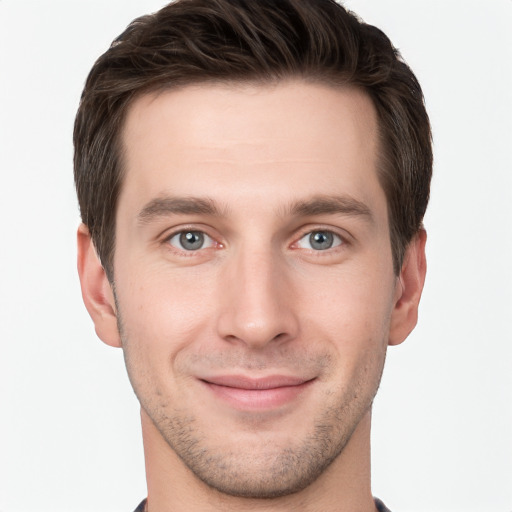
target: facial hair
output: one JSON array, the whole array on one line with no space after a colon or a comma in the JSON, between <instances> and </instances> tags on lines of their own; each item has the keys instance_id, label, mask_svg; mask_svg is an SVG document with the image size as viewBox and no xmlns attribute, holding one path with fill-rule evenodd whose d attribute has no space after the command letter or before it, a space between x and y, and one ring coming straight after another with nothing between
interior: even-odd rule
<instances>
[{"instance_id":1,"label":"facial hair","mask_svg":"<svg viewBox=\"0 0 512 512\"><path fill-rule=\"evenodd\" d=\"M139 342L131 339L122 320L121 310L116 296L116 306L119 331L121 335L128 375L141 406L167 444L197 478L211 488L223 494L241 498L268 499L285 496L301 491L317 480L343 451L361 420L370 409L379 385L384 364L385 352L368 354L365 364L350 382L324 390L316 399L323 404L322 412L317 414L308 432L299 438L291 433L277 442L273 433L268 431L268 419L249 412L242 420L244 431L251 433L242 442L220 443L213 441L203 419L190 408L172 403L172 399L152 377L151 370L142 366L133 348ZM326 376L333 370L332 357L329 353L303 353L299 351L255 352L231 350L227 352L208 354L190 354L180 364L184 371L198 365L215 369L234 368L245 370L263 370L276 367L297 368L313 368L318 374L320 367ZM226 432L226 437L236 436L238 432Z\"/></svg>"}]
</instances>

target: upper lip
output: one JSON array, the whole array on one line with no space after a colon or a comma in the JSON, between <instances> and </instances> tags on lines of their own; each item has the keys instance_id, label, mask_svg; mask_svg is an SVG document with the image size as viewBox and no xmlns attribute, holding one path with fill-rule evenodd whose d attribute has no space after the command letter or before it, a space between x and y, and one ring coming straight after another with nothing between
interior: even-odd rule
<instances>
[{"instance_id":1,"label":"upper lip","mask_svg":"<svg viewBox=\"0 0 512 512\"><path fill-rule=\"evenodd\" d=\"M201 380L211 384L228 387L250 390L263 390L283 387L296 386L303 384L313 379L301 377L281 375L276 375L261 377L251 377L240 375L222 375L212 377L202 378Z\"/></svg>"}]
</instances>

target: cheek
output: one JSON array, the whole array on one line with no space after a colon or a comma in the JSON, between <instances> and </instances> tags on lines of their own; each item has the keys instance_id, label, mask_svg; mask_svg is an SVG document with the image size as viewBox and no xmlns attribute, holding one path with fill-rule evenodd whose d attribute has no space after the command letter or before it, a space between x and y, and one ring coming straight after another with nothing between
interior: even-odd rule
<instances>
[{"instance_id":1,"label":"cheek","mask_svg":"<svg viewBox=\"0 0 512 512\"><path fill-rule=\"evenodd\" d=\"M327 329L331 337L349 342L379 342L379 338L388 331L393 303L394 280L391 271L388 275L381 273L372 273L368 268L364 271L347 271L343 269L322 280L312 279L310 283L304 283L300 294L306 307L307 315L312 321L317 321L319 328Z\"/></svg>"},{"instance_id":2,"label":"cheek","mask_svg":"<svg viewBox=\"0 0 512 512\"><path fill-rule=\"evenodd\" d=\"M173 391L185 375L175 371L181 358L185 358L197 348L195 343L210 332L208 308L212 301L206 293L207 287L192 285L187 280L173 279L160 272L142 274L136 278L132 275L130 280L118 279L124 285L117 290L119 312L122 322L122 336L123 350L129 379L135 392L144 408L156 415L165 413L172 404Z\"/></svg>"},{"instance_id":3,"label":"cheek","mask_svg":"<svg viewBox=\"0 0 512 512\"><path fill-rule=\"evenodd\" d=\"M378 385L384 362L388 340L392 305L393 276L391 272L388 277L384 274L375 275L370 272L359 272L349 273L341 272L332 276L320 289L316 288L309 296L302 318L308 320L303 325L305 337L309 339L321 338L326 341L333 352L337 364L335 381L342 391L352 393L347 388L353 388L356 395L358 389L374 389Z\"/></svg>"},{"instance_id":4,"label":"cheek","mask_svg":"<svg viewBox=\"0 0 512 512\"><path fill-rule=\"evenodd\" d=\"M167 364L171 363L178 353L185 349L195 340L199 338L199 333L205 334L211 328L208 324L211 313L211 307L214 303L211 288L199 276L189 275L173 275L169 273L155 271L142 274L129 280L118 279L125 285L117 290L123 330L122 335L124 340L125 350L137 351L141 359L154 365Z\"/></svg>"}]
</instances>

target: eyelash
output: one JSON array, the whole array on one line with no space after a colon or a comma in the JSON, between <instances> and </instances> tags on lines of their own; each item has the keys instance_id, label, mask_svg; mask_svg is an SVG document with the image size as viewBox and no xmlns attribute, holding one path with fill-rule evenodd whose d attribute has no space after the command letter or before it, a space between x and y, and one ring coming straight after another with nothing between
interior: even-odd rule
<instances>
[{"instance_id":1,"label":"eyelash","mask_svg":"<svg viewBox=\"0 0 512 512\"><path fill-rule=\"evenodd\" d=\"M205 230L197 227L190 226L172 232L164 238L163 243L174 252L177 252L184 256L191 257L195 256L199 253L207 249L220 249L225 246L221 243L216 241L214 237L209 235ZM304 230L300 235L289 247L294 250L301 249L298 245L301 240L315 233L324 233L332 235L336 239L338 239L338 243L332 247L327 248L323 250L311 248L302 248L312 254L319 256L330 254L335 251L340 250L349 244L347 237L330 228L316 227L318 228ZM207 247L201 247L196 250L190 249L181 249L170 244L173 238L187 233L199 233L211 240L211 244Z\"/></svg>"},{"instance_id":2,"label":"eyelash","mask_svg":"<svg viewBox=\"0 0 512 512\"><path fill-rule=\"evenodd\" d=\"M185 256L192 257L196 255L202 250L214 248L215 249L222 248L224 245L216 241L214 237L210 236L205 230L200 228L190 226L192 227L187 227L174 231L168 235L164 238L163 243L174 252L177 252ZM188 233L198 233L203 235L211 240L211 244L207 247L202 247L196 250L181 249L170 244L172 239L176 237Z\"/></svg>"},{"instance_id":3,"label":"eyelash","mask_svg":"<svg viewBox=\"0 0 512 512\"><path fill-rule=\"evenodd\" d=\"M342 246L347 244L345 237L336 232L331 229L326 229L318 228L304 232L292 245L292 247L296 245L299 250L300 248L298 246L300 242L308 237L311 238L312 235L317 234L326 234L332 236L333 239L332 242L334 245L325 249L303 248L316 253L326 253L331 252ZM311 240L309 240L309 244L311 247Z\"/></svg>"}]
</instances>

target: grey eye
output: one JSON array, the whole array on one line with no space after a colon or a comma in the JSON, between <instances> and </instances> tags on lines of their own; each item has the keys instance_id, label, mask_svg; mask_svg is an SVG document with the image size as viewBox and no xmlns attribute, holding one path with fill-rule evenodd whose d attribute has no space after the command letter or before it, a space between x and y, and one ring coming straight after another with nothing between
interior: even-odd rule
<instances>
[{"instance_id":1,"label":"grey eye","mask_svg":"<svg viewBox=\"0 0 512 512\"><path fill-rule=\"evenodd\" d=\"M301 248L310 249L320 251L327 250L340 245L344 242L343 241L340 236L330 231L318 230L319 231L314 231L307 234L300 239L297 245Z\"/></svg>"},{"instance_id":2,"label":"grey eye","mask_svg":"<svg viewBox=\"0 0 512 512\"><path fill-rule=\"evenodd\" d=\"M314 232L309 235L310 246L314 249L319 250L323 250L328 249L332 247L334 238L332 233L326 232Z\"/></svg>"},{"instance_id":3,"label":"grey eye","mask_svg":"<svg viewBox=\"0 0 512 512\"><path fill-rule=\"evenodd\" d=\"M169 244L181 250L190 251L194 251L213 246L213 241L209 236L200 231L183 231L176 234L169 239Z\"/></svg>"}]
</instances>

